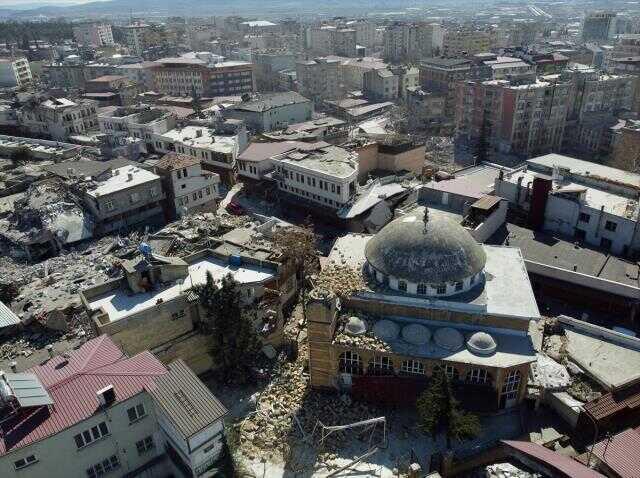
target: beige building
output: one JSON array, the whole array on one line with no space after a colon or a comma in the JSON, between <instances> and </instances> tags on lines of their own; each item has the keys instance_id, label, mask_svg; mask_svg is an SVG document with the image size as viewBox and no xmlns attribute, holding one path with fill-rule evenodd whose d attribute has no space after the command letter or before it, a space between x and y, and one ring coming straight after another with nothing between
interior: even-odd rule
<instances>
[{"instance_id":1,"label":"beige building","mask_svg":"<svg viewBox=\"0 0 640 478\"><path fill-rule=\"evenodd\" d=\"M93 47L114 46L114 41L111 26L110 24L91 22L89 23L78 24L73 26L73 34L76 42L81 45Z\"/></svg>"},{"instance_id":2,"label":"beige building","mask_svg":"<svg viewBox=\"0 0 640 478\"><path fill-rule=\"evenodd\" d=\"M490 51L494 45L495 41L495 36L494 32L481 30L454 29L444 30L442 43L441 54L447 57L456 57L472 55L483 52Z\"/></svg>"},{"instance_id":3,"label":"beige building","mask_svg":"<svg viewBox=\"0 0 640 478\"><path fill-rule=\"evenodd\" d=\"M0 87L20 87L29 84L33 79L30 67L29 62L26 58L22 57L23 58L0 58Z\"/></svg>"},{"instance_id":4,"label":"beige building","mask_svg":"<svg viewBox=\"0 0 640 478\"><path fill-rule=\"evenodd\" d=\"M96 112L96 103L90 100L83 100L75 101L65 98L52 98L43 101L26 104L18 113L20 126L31 134L43 136L55 140L63 141L72 135L85 135L92 131L97 131L99 127Z\"/></svg>"},{"instance_id":5,"label":"beige building","mask_svg":"<svg viewBox=\"0 0 640 478\"><path fill-rule=\"evenodd\" d=\"M407 88L407 94L406 101L408 113L408 127L411 129L426 129L437 128L447 123L445 111L445 96L434 93L425 92L422 88L419 87Z\"/></svg>"},{"instance_id":6,"label":"beige building","mask_svg":"<svg viewBox=\"0 0 640 478\"><path fill-rule=\"evenodd\" d=\"M329 263L346 264L363 275L366 284L363 289L340 297L340 308L334 292L320 288L311 292L307 308L311 386L316 388L340 390L361 398L382 402L413 404L436 370L444 372L451 382L456 394L466 407L486 411L512 407L524 400L530 364L537 359L528 331L530 322L539 320L540 316L519 249L479 245L462 226L436 211L418 211L395 219L373 236L353 234L338 239L329 257Z\"/></svg>"},{"instance_id":7,"label":"beige building","mask_svg":"<svg viewBox=\"0 0 640 478\"><path fill-rule=\"evenodd\" d=\"M298 88L298 92L303 96L310 99L317 105L321 104L323 101L337 99L341 96L341 89L339 79L339 73L340 61L327 58L317 58L310 61L305 61L296 63L296 68Z\"/></svg>"},{"instance_id":8,"label":"beige building","mask_svg":"<svg viewBox=\"0 0 640 478\"><path fill-rule=\"evenodd\" d=\"M398 98L399 88L399 77L391 71L387 69L378 69L374 70L370 70L364 74L363 91L364 96L373 101L392 101Z\"/></svg>"},{"instance_id":9,"label":"beige building","mask_svg":"<svg viewBox=\"0 0 640 478\"><path fill-rule=\"evenodd\" d=\"M57 478L84 476L91 478L107 475L115 477L138 476L143 477L200 476L215 465L221 454L224 440L224 418L228 412L188 367L180 360L164 366L146 350L130 358L108 337L103 335L89 341L67 354L53 356L40 365L21 373L4 373L1 379L3 392L0 403L3 419L0 440L0 475ZM198 414L193 414L194 402L198 404Z\"/></svg>"}]
</instances>

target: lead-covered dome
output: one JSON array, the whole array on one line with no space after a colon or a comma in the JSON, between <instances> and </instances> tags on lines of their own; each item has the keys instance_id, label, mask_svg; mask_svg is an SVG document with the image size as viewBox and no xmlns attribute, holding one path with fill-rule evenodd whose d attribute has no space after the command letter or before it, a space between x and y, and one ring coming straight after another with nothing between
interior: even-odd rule
<instances>
[{"instance_id":1,"label":"lead-covered dome","mask_svg":"<svg viewBox=\"0 0 640 478\"><path fill-rule=\"evenodd\" d=\"M369 265L375 272L399 280L417 284L438 285L436 284L474 283L477 275L483 271L486 261L486 256L483 247L477 243L467 230L454 221L439 214L425 214L422 210L396 219L388 224L369 241L364 251Z\"/></svg>"}]
</instances>

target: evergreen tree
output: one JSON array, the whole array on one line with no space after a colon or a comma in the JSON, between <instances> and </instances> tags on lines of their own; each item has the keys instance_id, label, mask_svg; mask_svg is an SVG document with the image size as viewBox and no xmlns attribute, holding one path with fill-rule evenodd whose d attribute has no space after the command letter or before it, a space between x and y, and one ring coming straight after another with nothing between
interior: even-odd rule
<instances>
[{"instance_id":1,"label":"evergreen tree","mask_svg":"<svg viewBox=\"0 0 640 478\"><path fill-rule=\"evenodd\" d=\"M446 435L447 448L451 449L451 439L462 440L471 439L480 433L480 423L478 417L461 409L459 403L454 397L449 380L442 369L434 372L429 388L419 397L416 403L421 429L435 438L440 432Z\"/></svg>"},{"instance_id":2,"label":"evergreen tree","mask_svg":"<svg viewBox=\"0 0 640 478\"><path fill-rule=\"evenodd\" d=\"M488 138L489 130L488 132L486 117L483 117L480 133L477 144L476 148L475 163L476 165L489 159L488 155L489 145Z\"/></svg>"},{"instance_id":3,"label":"evergreen tree","mask_svg":"<svg viewBox=\"0 0 640 478\"><path fill-rule=\"evenodd\" d=\"M206 314L203 323L203 331L211 337L210 352L212 356L220 378L225 382L246 383L252 376L252 368L258 357L262 345L251 320L242 310L239 285L231 275L226 275L218 285L208 271L205 284L193 287Z\"/></svg>"}]
</instances>

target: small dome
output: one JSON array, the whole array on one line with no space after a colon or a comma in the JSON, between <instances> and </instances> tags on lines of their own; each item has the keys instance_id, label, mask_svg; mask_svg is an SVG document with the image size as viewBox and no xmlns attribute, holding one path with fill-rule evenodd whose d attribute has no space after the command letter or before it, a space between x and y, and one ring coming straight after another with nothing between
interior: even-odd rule
<instances>
[{"instance_id":1,"label":"small dome","mask_svg":"<svg viewBox=\"0 0 640 478\"><path fill-rule=\"evenodd\" d=\"M379 338L383 340L388 341L395 340L399 333L399 326L394 322L387 320L380 320L374 325L373 330L374 335Z\"/></svg>"},{"instance_id":2,"label":"small dome","mask_svg":"<svg viewBox=\"0 0 640 478\"><path fill-rule=\"evenodd\" d=\"M425 214L422 208L420 211L397 218L381 229L367 244L365 248L366 259L373 268L383 274L413 283L438 284L460 282L475 275L485 269L486 255L482 246L478 244L466 229L454 221L439 214Z\"/></svg>"},{"instance_id":3,"label":"small dome","mask_svg":"<svg viewBox=\"0 0 640 478\"><path fill-rule=\"evenodd\" d=\"M495 341L492 336L487 333L483 332L475 332L468 337L466 344L468 349L473 353L478 355L482 355L486 356L491 355L495 352L497 345Z\"/></svg>"},{"instance_id":4,"label":"small dome","mask_svg":"<svg viewBox=\"0 0 640 478\"><path fill-rule=\"evenodd\" d=\"M356 336L363 335L366 331L366 325L364 321L358 317L353 316L349 318L345 327L345 332L349 335Z\"/></svg>"},{"instance_id":5,"label":"small dome","mask_svg":"<svg viewBox=\"0 0 640 478\"><path fill-rule=\"evenodd\" d=\"M403 340L411 344L416 345L424 345L428 343L431 337L431 333L429 329L422 325L418 324L411 324L406 326L402 330L402 336Z\"/></svg>"},{"instance_id":6,"label":"small dome","mask_svg":"<svg viewBox=\"0 0 640 478\"><path fill-rule=\"evenodd\" d=\"M449 351L456 351L463 347L464 339L462 335L458 330L448 327L444 327L437 330L434 334L434 340L437 345L442 348Z\"/></svg>"}]
</instances>

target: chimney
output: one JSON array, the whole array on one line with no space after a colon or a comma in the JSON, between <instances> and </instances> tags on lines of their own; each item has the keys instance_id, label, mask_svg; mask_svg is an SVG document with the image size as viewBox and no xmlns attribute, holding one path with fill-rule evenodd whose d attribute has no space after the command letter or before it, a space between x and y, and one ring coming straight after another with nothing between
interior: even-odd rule
<instances>
[{"instance_id":1,"label":"chimney","mask_svg":"<svg viewBox=\"0 0 640 478\"><path fill-rule=\"evenodd\" d=\"M198 138L202 137L202 131L203 130L199 129L197 130L196 131L196 137Z\"/></svg>"},{"instance_id":2,"label":"chimney","mask_svg":"<svg viewBox=\"0 0 640 478\"><path fill-rule=\"evenodd\" d=\"M133 179L133 173L128 173L128 176L127 181L132 181Z\"/></svg>"},{"instance_id":3,"label":"chimney","mask_svg":"<svg viewBox=\"0 0 640 478\"><path fill-rule=\"evenodd\" d=\"M99 404L103 407L106 407L110 405L114 402L116 397L115 394L115 390L113 385L108 385L102 389L97 391L96 393Z\"/></svg>"},{"instance_id":4,"label":"chimney","mask_svg":"<svg viewBox=\"0 0 640 478\"><path fill-rule=\"evenodd\" d=\"M45 348L47 351L50 359L54 357L54 353L53 346L52 344L48 344Z\"/></svg>"},{"instance_id":5,"label":"chimney","mask_svg":"<svg viewBox=\"0 0 640 478\"><path fill-rule=\"evenodd\" d=\"M15 361L11 361L9 365L13 373L16 373L17 371L17 362Z\"/></svg>"}]
</instances>

